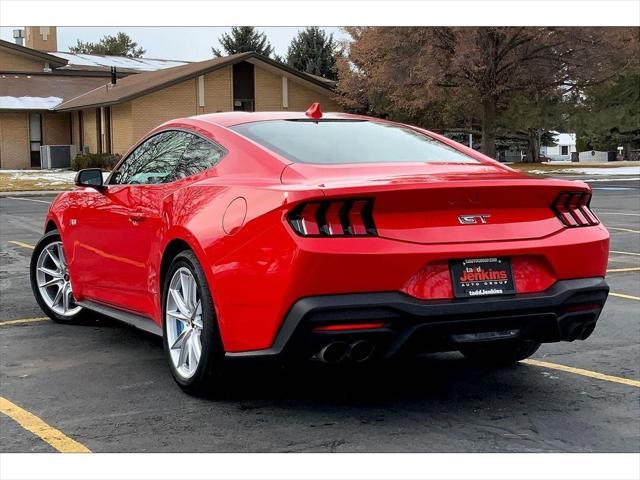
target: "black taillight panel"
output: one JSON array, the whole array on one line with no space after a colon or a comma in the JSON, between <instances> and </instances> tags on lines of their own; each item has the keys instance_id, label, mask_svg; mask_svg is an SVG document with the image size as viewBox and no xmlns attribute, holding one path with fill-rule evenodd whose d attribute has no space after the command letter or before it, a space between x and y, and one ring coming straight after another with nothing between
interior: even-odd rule
<instances>
[{"instance_id":1,"label":"black taillight panel","mask_svg":"<svg viewBox=\"0 0 640 480\"><path fill-rule=\"evenodd\" d=\"M561 192L558 196L551 207L557 217L565 227L571 228L598 225L600 222L598 218L590 208L591 193L587 192Z\"/></svg>"},{"instance_id":2,"label":"black taillight panel","mask_svg":"<svg viewBox=\"0 0 640 480\"><path fill-rule=\"evenodd\" d=\"M307 237L363 237L378 236L373 219L373 199L365 198L357 199L341 199L302 203L293 209L288 216L288 222L295 232L299 235Z\"/></svg>"}]
</instances>

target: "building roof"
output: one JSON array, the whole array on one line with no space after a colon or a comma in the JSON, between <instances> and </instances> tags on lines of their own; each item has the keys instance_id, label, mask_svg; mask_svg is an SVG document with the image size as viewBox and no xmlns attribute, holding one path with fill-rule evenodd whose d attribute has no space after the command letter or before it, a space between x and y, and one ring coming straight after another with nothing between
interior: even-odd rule
<instances>
[{"instance_id":1,"label":"building roof","mask_svg":"<svg viewBox=\"0 0 640 480\"><path fill-rule=\"evenodd\" d=\"M61 111L110 105L124 102L208 73L227 66L243 61L247 61L263 67L301 80L321 89L332 90L333 82L295 70L288 66L253 52L245 52L224 57L220 57L200 62L195 62L171 68L131 75L117 81L115 85L105 84L57 106L56 109Z\"/></svg>"},{"instance_id":2,"label":"building roof","mask_svg":"<svg viewBox=\"0 0 640 480\"><path fill-rule=\"evenodd\" d=\"M230 111L226 112L210 113L193 116L189 118L206 122L226 127L247 123L276 120L310 119L305 112L287 111L248 112L244 111ZM340 112L323 112L322 119L333 119L370 120L373 118L365 116Z\"/></svg>"},{"instance_id":3,"label":"building roof","mask_svg":"<svg viewBox=\"0 0 640 480\"><path fill-rule=\"evenodd\" d=\"M147 71L152 71L184 65L191 62L161 59L141 58L133 58L122 56L101 55L93 54L81 54L66 52L61 52L55 51L48 54L58 57L67 61L67 65L60 69L65 70L100 71L107 71L112 67L116 67L120 73L135 73Z\"/></svg>"},{"instance_id":4,"label":"building roof","mask_svg":"<svg viewBox=\"0 0 640 480\"><path fill-rule=\"evenodd\" d=\"M553 131L555 145L576 145L576 133L562 133Z\"/></svg>"},{"instance_id":5,"label":"building roof","mask_svg":"<svg viewBox=\"0 0 640 480\"><path fill-rule=\"evenodd\" d=\"M0 110L50 110L60 103L75 97L104 83L105 79L101 77L85 77L64 75L46 74L10 73L0 74Z\"/></svg>"},{"instance_id":6,"label":"building roof","mask_svg":"<svg viewBox=\"0 0 640 480\"><path fill-rule=\"evenodd\" d=\"M67 60L52 54L29 48L7 41L0 39L0 47L5 47L20 55L27 56L45 62L49 63L52 68L65 66L67 64Z\"/></svg>"}]
</instances>

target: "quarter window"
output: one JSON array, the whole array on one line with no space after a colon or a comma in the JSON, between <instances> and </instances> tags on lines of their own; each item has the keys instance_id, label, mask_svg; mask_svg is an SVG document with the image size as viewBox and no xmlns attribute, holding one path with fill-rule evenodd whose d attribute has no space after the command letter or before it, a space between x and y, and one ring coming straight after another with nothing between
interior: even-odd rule
<instances>
[{"instance_id":1,"label":"quarter window","mask_svg":"<svg viewBox=\"0 0 640 480\"><path fill-rule=\"evenodd\" d=\"M196 135L188 134L192 139L189 145L183 154L174 172L172 180L176 180L190 176L201 172L218 164L225 153L223 149Z\"/></svg>"},{"instance_id":2,"label":"quarter window","mask_svg":"<svg viewBox=\"0 0 640 480\"><path fill-rule=\"evenodd\" d=\"M150 184L165 183L173 180L173 175L183 154L191 141L193 136L186 132L178 131L166 131L153 136L142 143L130 154L116 172L110 183L115 184Z\"/></svg>"}]
</instances>

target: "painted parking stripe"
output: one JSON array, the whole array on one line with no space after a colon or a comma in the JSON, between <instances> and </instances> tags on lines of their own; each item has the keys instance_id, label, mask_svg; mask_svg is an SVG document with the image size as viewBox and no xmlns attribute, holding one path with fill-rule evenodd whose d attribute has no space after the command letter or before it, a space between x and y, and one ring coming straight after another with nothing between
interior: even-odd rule
<instances>
[{"instance_id":1,"label":"painted parking stripe","mask_svg":"<svg viewBox=\"0 0 640 480\"><path fill-rule=\"evenodd\" d=\"M614 227L607 227L608 230L620 231L623 232L636 233L640 233L640 230L636 230L624 228Z\"/></svg>"},{"instance_id":2,"label":"painted parking stripe","mask_svg":"<svg viewBox=\"0 0 640 480\"><path fill-rule=\"evenodd\" d=\"M597 210L597 214L600 215L600 214L611 215L631 216L639 216L640 218L640 214L634 213L617 212L607 211L603 211Z\"/></svg>"},{"instance_id":3,"label":"painted parking stripe","mask_svg":"<svg viewBox=\"0 0 640 480\"><path fill-rule=\"evenodd\" d=\"M0 412L8 416L26 430L37 436L61 453L92 453L87 447L65 435L65 434L46 423L38 417L24 409L16 405L3 397L0 397Z\"/></svg>"},{"instance_id":4,"label":"painted parking stripe","mask_svg":"<svg viewBox=\"0 0 640 480\"><path fill-rule=\"evenodd\" d=\"M0 321L0 326L15 325L35 323L46 321L51 319L48 317L36 317L34 318L30 318L11 320L4 320Z\"/></svg>"},{"instance_id":5,"label":"painted parking stripe","mask_svg":"<svg viewBox=\"0 0 640 480\"><path fill-rule=\"evenodd\" d=\"M640 297L634 296L631 295L618 293L610 292L609 295L612 296L625 299L632 300L640 301Z\"/></svg>"},{"instance_id":6,"label":"painted parking stripe","mask_svg":"<svg viewBox=\"0 0 640 480\"><path fill-rule=\"evenodd\" d=\"M531 359L521 360L522 363L539 367L571 373L600 380L627 385L640 388L640 381L631 379L604 374L597 372L568 366L554 363Z\"/></svg>"},{"instance_id":7,"label":"painted parking stripe","mask_svg":"<svg viewBox=\"0 0 640 480\"><path fill-rule=\"evenodd\" d=\"M638 256L640 256L640 253L631 252L617 251L610 251L610 253L621 255Z\"/></svg>"},{"instance_id":8,"label":"painted parking stripe","mask_svg":"<svg viewBox=\"0 0 640 480\"><path fill-rule=\"evenodd\" d=\"M10 241L7 242L18 246L24 248L30 249L34 249L36 247L33 245L31 245L23 242L10 240Z\"/></svg>"},{"instance_id":9,"label":"painted parking stripe","mask_svg":"<svg viewBox=\"0 0 640 480\"><path fill-rule=\"evenodd\" d=\"M640 271L640 267L631 267L629 268L621 268L609 269L605 271L608 273L612 273L629 272Z\"/></svg>"},{"instance_id":10,"label":"painted parking stripe","mask_svg":"<svg viewBox=\"0 0 640 480\"><path fill-rule=\"evenodd\" d=\"M14 200L27 201L41 203L43 203L48 205L52 202L48 201L41 200L29 198L11 197L7 196L9 197L4 197L6 198Z\"/></svg>"}]
</instances>

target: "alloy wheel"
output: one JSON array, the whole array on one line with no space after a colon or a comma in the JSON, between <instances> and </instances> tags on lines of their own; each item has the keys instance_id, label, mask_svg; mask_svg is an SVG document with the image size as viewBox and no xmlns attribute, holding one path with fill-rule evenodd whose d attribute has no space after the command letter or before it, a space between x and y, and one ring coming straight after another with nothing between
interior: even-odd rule
<instances>
[{"instance_id":1,"label":"alloy wheel","mask_svg":"<svg viewBox=\"0 0 640 480\"><path fill-rule=\"evenodd\" d=\"M36 279L39 293L46 304L52 311L59 315L71 317L80 311L82 307L76 304L73 295L66 259L64 255L63 246L61 241L56 241L50 243L43 248L38 257L36 265Z\"/></svg>"},{"instance_id":2,"label":"alloy wheel","mask_svg":"<svg viewBox=\"0 0 640 480\"><path fill-rule=\"evenodd\" d=\"M194 276L188 268L180 267L173 275L170 281L166 299L165 318L166 332L170 355L174 367L180 377L186 380L192 377L196 371L202 354L201 334L203 329L202 308L198 285Z\"/></svg>"}]
</instances>

